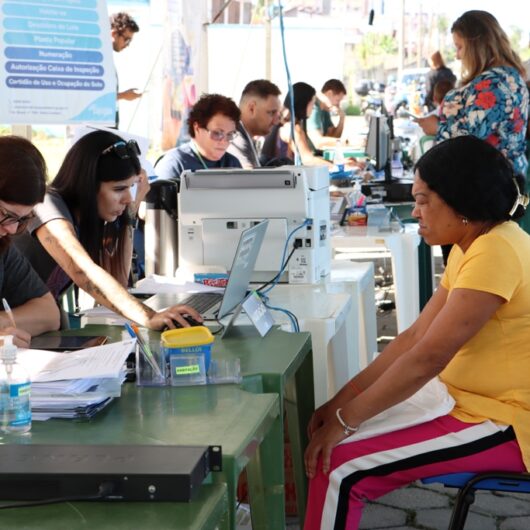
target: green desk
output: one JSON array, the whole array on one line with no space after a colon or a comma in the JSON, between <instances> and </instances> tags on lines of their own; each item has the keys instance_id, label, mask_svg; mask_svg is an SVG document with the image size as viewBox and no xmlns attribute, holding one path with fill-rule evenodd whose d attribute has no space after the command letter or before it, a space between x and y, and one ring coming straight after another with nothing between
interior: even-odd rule
<instances>
[{"instance_id":1,"label":"green desk","mask_svg":"<svg viewBox=\"0 0 530 530\"><path fill-rule=\"evenodd\" d=\"M212 530L228 528L228 505L226 484L206 484L201 487L197 498L189 503L145 503L141 502L112 504L99 502L65 503L21 509L0 510L0 527L21 530L76 530L80 529L115 530L129 530L134 527L144 530Z\"/></svg>"},{"instance_id":2,"label":"green desk","mask_svg":"<svg viewBox=\"0 0 530 530\"><path fill-rule=\"evenodd\" d=\"M243 380L243 388L249 392L260 393L274 393L280 395L280 410L286 413L293 459L293 465L297 499L298 512L301 522L304 518L307 494L307 480L304 469L303 451L307 444L307 426L314 408L314 389L310 333L289 333L273 328L263 339L252 326L236 326L231 336L224 339L216 338L212 351L212 359L219 358L223 359L240 358ZM63 331L62 333L76 335L108 335L114 340L121 338L122 327L88 325L80 330ZM270 435L276 437L271 445L271 452L266 458L279 458L283 465L283 424L280 430ZM253 491L253 486L249 482L249 489L252 500L252 508L253 520L270 517L267 513L259 513L261 504L255 502L255 498L260 498L268 492ZM256 473L254 461L249 463L247 471ZM282 485L284 481L282 466L281 477ZM229 502L233 500L229 489Z\"/></svg>"},{"instance_id":3,"label":"green desk","mask_svg":"<svg viewBox=\"0 0 530 530\"><path fill-rule=\"evenodd\" d=\"M140 388L133 384L124 384L121 396L89 422L76 422L60 420L51 420L44 422L34 422L29 440L21 439L21 443L60 444L130 444L221 445L223 453L223 472L211 473L215 483L226 483L229 509L229 528L235 529L235 501L237 482L240 472L251 462L247 468L249 484L253 489L252 506L258 516L254 528L276 530L285 526L283 486L283 463L279 455L275 454L275 444L282 431L282 419L279 413L279 401L276 395L247 393L235 385L188 387ZM129 504L105 504L105 514L116 511L118 517L128 518ZM129 516L129 528L134 527L133 518ZM2 519L4 512L0 512L0 528ZM159 503L153 503L155 511ZM172 506L167 506L168 515ZM119 515L123 510L126 515Z\"/></svg>"}]
</instances>

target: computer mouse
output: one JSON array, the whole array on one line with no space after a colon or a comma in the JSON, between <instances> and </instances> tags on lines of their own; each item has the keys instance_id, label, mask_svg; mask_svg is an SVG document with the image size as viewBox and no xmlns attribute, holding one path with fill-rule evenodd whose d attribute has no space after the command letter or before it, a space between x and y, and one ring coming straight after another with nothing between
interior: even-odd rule
<instances>
[{"instance_id":1,"label":"computer mouse","mask_svg":"<svg viewBox=\"0 0 530 530\"><path fill-rule=\"evenodd\" d=\"M184 320L192 327L195 326L200 326L204 325L203 323L196 320L191 316L189 315L183 315ZM182 328L184 327L178 321L174 320L172 321L176 329Z\"/></svg>"}]
</instances>

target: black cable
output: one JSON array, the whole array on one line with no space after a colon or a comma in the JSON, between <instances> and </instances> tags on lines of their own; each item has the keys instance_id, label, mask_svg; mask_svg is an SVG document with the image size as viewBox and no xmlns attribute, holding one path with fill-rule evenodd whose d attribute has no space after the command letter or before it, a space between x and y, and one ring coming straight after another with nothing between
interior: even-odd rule
<instances>
[{"instance_id":1,"label":"black cable","mask_svg":"<svg viewBox=\"0 0 530 530\"><path fill-rule=\"evenodd\" d=\"M288 263L295 251L298 247L297 247L293 245L293 247L291 251L281 269L273 278L256 289L256 292L260 292L268 286L275 282L283 273Z\"/></svg>"},{"instance_id":2,"label":"black cable","mask_svg":"<svg viewBox=\"0 0 530 530\"><path fill-rule=\"evenodd\" d=\"M220 333L224 330L225 326L225 325L221 323L221 322L217 317L215 320L219 327L217 330L213 331L211 331L212 335L216 335Z\"/></svg>"},{"instance_id":3,"label":"black cable","mask_svg":"<svg viewBox=\"0 0 530 530\"><path fill-rule=\"evenodd\" d=\"M105 482L100 484L98 494L94 495L74 496L70 496L54 498L11 504L0 505L0 509L23 508L53 504L64 502L71 502L95 500L102 500L114 492L114 484L111 482Z\"/></svg>"}]
</instances>

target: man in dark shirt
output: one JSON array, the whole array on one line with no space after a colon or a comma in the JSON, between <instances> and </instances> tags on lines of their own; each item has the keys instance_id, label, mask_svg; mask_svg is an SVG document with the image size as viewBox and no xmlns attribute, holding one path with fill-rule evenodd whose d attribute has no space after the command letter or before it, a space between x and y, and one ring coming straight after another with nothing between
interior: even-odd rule
<instances>
[{"instance_id":1,"label":"man in dark shirt","mask_svg":"<svg viewBox=\"0 0 530 530\"><path fill-rule=\"evenodd\" d=\"M249 82L243 90L239 106L241 113L241 119L237 125L238 134L232 141L228 148L228 152L236 157L244 168L249 169L260 167L259 154L254 138L268 135L274 126L279 123L281 104L279 97L281 92L277 86L268 80L261 79Z\"/></svg>"}]
</instances>

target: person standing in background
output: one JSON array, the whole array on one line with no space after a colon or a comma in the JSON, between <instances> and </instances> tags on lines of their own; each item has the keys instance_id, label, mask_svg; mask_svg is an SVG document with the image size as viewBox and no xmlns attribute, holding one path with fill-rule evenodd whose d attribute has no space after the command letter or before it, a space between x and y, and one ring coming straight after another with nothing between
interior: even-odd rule
<instances>
[{"instance_id":1,"label":"person standing in background","mask_svg":"<svg viewBox=\"0 0 530 530\"><path fill-rule=\"evenodd\" d=\"M434 88L437 83L443 81L448 81L454 87L456 82L456 78L451 69L446 66L440 52L436 50L431 56L429 61L431 68L427 75L425 88L426 92L425 103L431 112L437 105L434 100Z\"/></svg>"},{"instance_id":2,"label":"person standing in background","mask_svg":"<svg viewBox=\"0 0 530 530\"><path fill-rule=\"evenodd\" d=\"M129 14L123 12L119 12L110 16L111 36L113 50L118 53L122 51L130 45L135 33L139 32L139 26ZM136 88L131 88L121 92L119 90L118 79L116 79L117 100L116 121L115 127L119 128L119 115L118 104L120 100L133 101L141 97L142 94L138 92Z\"/></svg>"},{"instance_id":3,"label":"person standing in background","mask_svg":"<svg viewBox=\"0 0 530 530\"><path fill-rule=\"evenodd\" d=\"M426 135L436 135L437 142L463 135L473 135L486 141L504 154L513 165L517 173L525 174L528 164L525 154L525 137L528 114L528 91L525 84L526 71L518 55L511 47L508 37L493 15L485 11L474 10L466 12L455 21L451 29L458 59L462 61L461 86L448 93L444 98L439 116L430 116L416 120Z\"/></svg>"},{"instance_id":4,"label":"person standing in background","mask_svg":"<svg viewBox=\"0 0 530 530\"><path fill-rule=\"evenodd\" d=\"M342 81L335 79L330 79L325 82L317 96L312 112L307 121L307 133L313 144L319 150L336 145L336 141L341 137L343 131L345 119L345 114L339 105L347 93L346 89ZM335 126L331 118L332 114L338 116L339 120Z\"/></svg>"},{"instance_id":5,"label":"person standing in background","mask_svg":"<svg viewBox=\"0 0 530 530\"><path fill-rule=\"evenodd\" d=\"M439 115L429 116L416 120L426 135L435 135L436 143L463 135L473 135L484 140L497 149L511 162L516 172L523 175L527 172L528 162L525 154L526 142L525 138L528 115L528 106L529 96L525 81L526 72L518 55L511 47L510 41L494 16L485 11L474 10L466 12L455 21L451 29L456 50L456 57L462 61L461 86L447 93L443 100ZM442 248L444 265L447 261L451 246L445 244Z\"/></svg>"},{"instance_id":6,"label":"person standing in background","mask_svg":"<svg viewBox=\"0 0 530 530\"><path fill-rule=\"evenodd\" d=\"M238 134L230 143L227 152L237 157L243 168L248 169L260 167L259 154L254 138L268 135L274 126L279 124L281 104L279 97L282 91L273 83L264 79L250 81L243 90L239 106L241 113L241 118L237 125Z\"/></svg>"}]
</instances>

